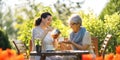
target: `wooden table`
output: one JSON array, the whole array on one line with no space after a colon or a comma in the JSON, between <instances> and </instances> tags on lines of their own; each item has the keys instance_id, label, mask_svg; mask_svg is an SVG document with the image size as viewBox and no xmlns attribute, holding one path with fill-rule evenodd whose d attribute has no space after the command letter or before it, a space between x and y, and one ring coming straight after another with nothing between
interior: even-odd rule
<instances>
[{"instance_id":1,"label":"wooden table","mask_svg":"<svg viewBox=\"0 0 120 60\"><path fill-rule=\"evenodd\" d=\"M50 56L59 55L69 55L67 56L72 55L73 55L77 56L77 60L81 60L81 55L84 54L89 54L89 51L87 50L73 50L61 51L54 51L51 50L47 51L43 51L40 53L35 52L37 51L33 51L29 54L32 56L41 56L41 59L39 60L45 60L46 56Z\"/></svg>"}]
</instances>

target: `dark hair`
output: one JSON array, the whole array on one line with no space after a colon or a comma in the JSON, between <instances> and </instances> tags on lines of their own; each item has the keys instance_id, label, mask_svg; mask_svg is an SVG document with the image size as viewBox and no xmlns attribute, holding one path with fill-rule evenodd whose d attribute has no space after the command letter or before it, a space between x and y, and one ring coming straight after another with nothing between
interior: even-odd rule
<instances>
[{"instance_id":1,"label":"dark hair","mask_svg":"<svg viewBox=\"0 0 120 60\"><path fill-rule=\"evenodd\" d=\"M47 18L47 16L52 16L49 12L46 12L42 13L40 17L35 21L35 26L41 25L40 24L42 20L42 18Z\"/></svg>"}]
</instances>

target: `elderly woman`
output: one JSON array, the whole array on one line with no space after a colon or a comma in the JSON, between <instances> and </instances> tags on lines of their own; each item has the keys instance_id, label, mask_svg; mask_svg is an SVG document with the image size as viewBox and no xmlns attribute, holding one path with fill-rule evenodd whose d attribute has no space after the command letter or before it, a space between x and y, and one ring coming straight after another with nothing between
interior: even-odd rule
<instances>
[{"instance_id":1,"label":"elderly woman","mask_svg":"<svg viewBox=\"0 0 120 60\"><path fill-rule=\"evenodd\" d=\"M80 16L76 14L72 15L69 19L69 23L70 27L72 30L72 32L70 34L70 38L68 39L71 39L66 42L64 42L72 45L74 50L90 50L90 54L91 52L94 56L93 51L91 47L91 38L90 34L86 29L86 28L82 26L82 20Z\"/></svg>"},{"instance_id":2,"label":"elderly woman","mask_svg":"<svg viewBox=\"0 0 120 60\"><path fill-rule=\"evenodd\" d=\"M70 27L72 30L72 31L70 35L70 40L72 40L68 42L71 43L73 46L75 50L88 50L90 48L91 42L91 38L89 32L83 27L82 26L82 20L79 15L72 15L69 20Z\"/></svg>"}]
</instances>

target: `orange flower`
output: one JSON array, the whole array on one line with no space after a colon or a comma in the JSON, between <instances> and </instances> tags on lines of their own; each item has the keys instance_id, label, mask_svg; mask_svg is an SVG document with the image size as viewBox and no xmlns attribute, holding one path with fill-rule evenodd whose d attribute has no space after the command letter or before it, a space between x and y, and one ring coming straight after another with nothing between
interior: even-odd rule
<instances>
[{"instance_id":1,"label":"orange flower","mask_svg":"<svg viewBox=\"0 0 120 60\"><path fill-rule=\"evenodd\" d=\"M92 54L83 54L82 56L82 60L93 60L93 58Z\"/></svg>"},{"instance_id":2,"label":"orange flower","mask_svg":"<svg viewBox=\"0 0 120 60\"><path fill-rule=\"evenodd\" d=\"M0 56L0 60L7 60L8 56L7 50L6 52L5 50L1 52Z\"/></svg>"},{"instance_id":3,"label":"orange flower","mask_svg":"<svg viewBox=\"0 0 120 60\"><path fill-rule=\"evenodd\" d=\"M103 60L103 57L101 56L97 56L95 60Z\"/></svg>"},{"instance_id":4,"label":"orange flower","mask_svg":"<svg viewBox=\"0 0 120 60\"><path fill-rule=\"evenodd\" d=\"M120 54L120 45L118 46L116 46L116 53L119 54Z\"/></svg>"},{"instance_id":5,"label":"orange flower","mask_svg":"<svg viewBox=\"0 0 120 60\"><path fill-rule=\"evenodd\" d=\"M9 58L10 57L16 56L16 52L17 51L8 49L6 50Z\"/></svg>"},{"instance_id":6,"label":"orange flower","mask_svg":"<svg viewBox=\"0 0 120 60\"><path fill-rule=\"evenodd\" d=\"M116 54L113 60L120 60L120 54Z\"/></svg>"},{"instance_id":7,"label":"orange flower","mask_svg":"<svg viewBox=\"0 0 120 60\"><path fill-rule=\"evenodd\" d=\"M2 49L0 47L0 55L2 53Z\"/></svg>"},{"instance_id":8,"label":"orange flower","mask_svg":"<svg viewBox=\"0 0 120 60\"><path fill-rule=\"evenodd\" d=\"M105 55L105 60L113 60L114 56L114 54L112 53L108 54Z\"/></svg>"},{"instance_id":9,"label":"orange flower","mask_svg":"<svg viewBox=\"0 0 120 60\"><path fill-rule=\"evenodd\" d=\"M24 60L24 55L22 54L18 56L17 55L16 60Z\"/></svg>"},{"instance_id":10,"label":"orange flower","mask_svg":"<svg viewBox=\"0 0 120 60\"><path fill-rule=\"evenodd\" d=\"M0 47L0 60L24 60L24 55L20 54L22 55L17 55L15 51L10 49L2 50Z\"/></svg>"}]
</instances>

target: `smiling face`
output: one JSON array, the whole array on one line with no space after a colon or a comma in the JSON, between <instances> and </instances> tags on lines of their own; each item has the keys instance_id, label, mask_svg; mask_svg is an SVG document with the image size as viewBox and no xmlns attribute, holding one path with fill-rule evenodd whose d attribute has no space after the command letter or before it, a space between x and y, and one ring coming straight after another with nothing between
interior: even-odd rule
<instances>
[{"instance_id":1,"label":"smiling face","mask_svg":"<svg viewBox=\"0 0 120 60\"><path fill-rule=\"evenodd\" d=\"M79 15L75 14L73 14L69 19L68 21L69 23L70 28L74 31L72 32L78 32L80 28L80 27L82 24L82 20Z\"/></svg>"},{"instance_id":2,"label":"smiling face","mask_svg":"<svg viewBox=\"0 0 120 60\"><path fill-rule=\"evenodd\" d=\"M72 21L71 20L69 24L70 28L74 31L72 32L78 32L80 28L80 24L78 23L76 23Z\"/></svg>"},{"instance_id":3,"label":"smiling face","mask_svg":"<svg viewBox=\"0 0 120 60\"><path fill-rule=\"evenodd\" d=\"M52 16L48 15L46 18L42 18L43 22L46 27L50 26L50 25L52 21Z\"/></svg>"}]
</instances>

